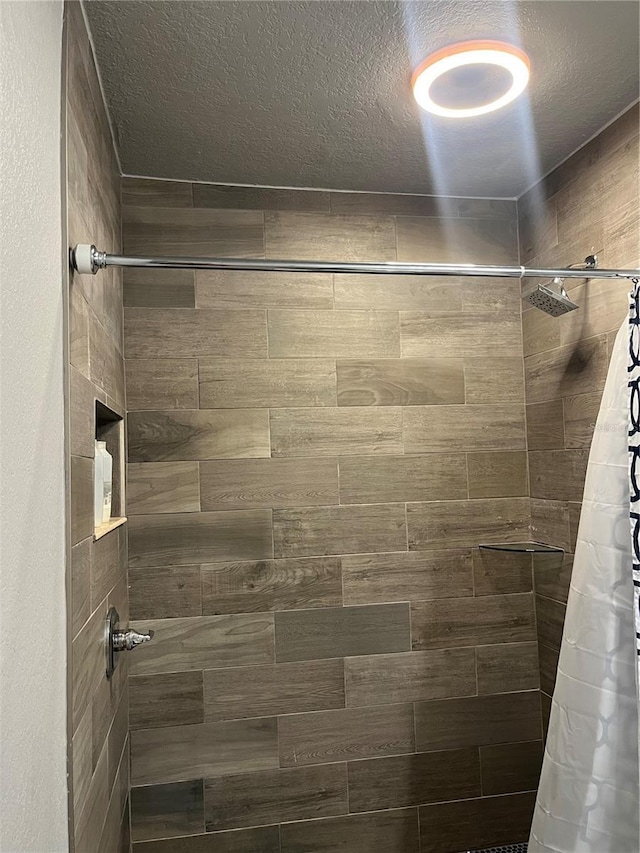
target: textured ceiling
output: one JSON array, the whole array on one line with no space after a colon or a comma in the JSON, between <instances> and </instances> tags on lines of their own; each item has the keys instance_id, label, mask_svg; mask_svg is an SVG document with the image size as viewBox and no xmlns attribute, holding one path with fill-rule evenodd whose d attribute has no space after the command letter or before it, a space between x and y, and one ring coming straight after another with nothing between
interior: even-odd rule
<instances>
[{"instance_id":1,"label":"textured ceiling","mask_svg":"<svg viewBox=\"0 0 640 853\"><path fill-rule=\"evenodd\" d=\"M639 0L551 0L488 2L481 0L415 2L327 0L264 2L192 2L185 0L154 2L89 0L85 4L125 174L217 182L415 193L515 197L569 154L639 96ZM474 119L452 120L426 116L414 103L409 84L412 68L429 52L456 41L472 38L502 38L521 45L531 57L532 77L529 93L500 112Z\"/></svg>"}]
</instances>

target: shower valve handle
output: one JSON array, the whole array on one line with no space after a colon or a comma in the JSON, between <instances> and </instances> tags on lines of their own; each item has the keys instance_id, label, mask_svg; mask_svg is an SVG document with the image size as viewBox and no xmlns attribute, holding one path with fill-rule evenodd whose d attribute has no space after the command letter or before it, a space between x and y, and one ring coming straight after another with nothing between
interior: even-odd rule
<instances>
[{"instance_id":1,"label":"shower valve handle","mask_svg":"<svg viewBox=\"0 0 640 853\"><path fill-rule=\"evenodd\" d=\"M110 607L105 622L104 638L106 661L106 675L108 679L112 677L117 664L119 652L134 650L138 646L152 640L154 633L151 629L144 634L131 629L124 630L120 628L120 617L115 607Z\"/></svg>"},{"instance_id":2,"label":"shower valve handle","mask_svg":"<svg viewBox=\"0 0 640 853\"><path fill-rule=\"evenodd\" d=\"M134 630L130 629L126 631L117 630L114 632L112 641L114 651L134 650L140 644L151 641L153 637L153 630L146 633L140 633Z\"/></svg>"}]
</instances>

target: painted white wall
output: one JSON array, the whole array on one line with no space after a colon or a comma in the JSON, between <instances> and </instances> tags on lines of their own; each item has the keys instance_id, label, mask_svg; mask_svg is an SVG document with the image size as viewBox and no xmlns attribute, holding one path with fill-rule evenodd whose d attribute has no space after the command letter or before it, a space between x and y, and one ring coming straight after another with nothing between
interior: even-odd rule
<instances>
[{"instance_id":1,"label":"painted white wall","mask_svg":"<svg viewBox=\"0 0 640 853\"><path fill-rule=\"evenodd\" d=\"M61 96L62 0L39 2L4 2L0 2L0 778L0 850L4 853L57 853L68 850L66 781L65 514L63 325L60 156Z\"/></svg>"}]
</instances>

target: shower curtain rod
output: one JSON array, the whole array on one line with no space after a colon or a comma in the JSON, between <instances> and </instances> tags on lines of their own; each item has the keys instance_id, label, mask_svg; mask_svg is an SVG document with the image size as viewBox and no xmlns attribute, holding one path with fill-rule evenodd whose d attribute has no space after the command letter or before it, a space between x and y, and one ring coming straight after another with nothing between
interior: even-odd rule
<instances>
[{"instance_id":1,"label":"shower curtain rod","mask_svg":"<svg viewBox=\"0 0 640 853\"><path fill-rule=\"evenodd\" d=\"M98 250L93 245L79 244L71 252L72 267L81 274L96 274L98 270L110 267L125 267L167 269L238 270L250 271L366 274L395 275L457 276L503 277L508 278L562 278L591 279L640 278L640 269L631 270L619 269L599 269L591 266L579 268L529 268L520 265L514 266L468 264L450 264L399 262L353 262L255 259L241 258L169 257L141 257L110 254Z\"/></svg>"}]
</instances>

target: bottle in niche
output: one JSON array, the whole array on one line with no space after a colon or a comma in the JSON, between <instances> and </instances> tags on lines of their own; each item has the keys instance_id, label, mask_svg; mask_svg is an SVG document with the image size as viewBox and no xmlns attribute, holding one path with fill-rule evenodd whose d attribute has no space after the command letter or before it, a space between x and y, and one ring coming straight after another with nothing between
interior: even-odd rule
<instances>
[{"instance_id":1,"label":"bottle in niche","mask_svg":"<svg viewBox=\"0 0 640 853\"><path fill-rule=\"evenodd\" d=\"M103 465L103 456L100 446L106 443L95 440L94 463L94 527L99 527L102 523L104 500Z\"/></svg>"},{"instance_id":2,"label":"bottle in niche","mask_svg":"<svg viewBox=\"0 0 640 853\"><path fill-rule=\"evenodd\" d=\"M103 486L102 499L102 514L101 523L105 523L109 521L111 517L113 460L111 455L106 448L106 442L98 442L102 459L102 482Z\"/></svg>"}]
</instances>

